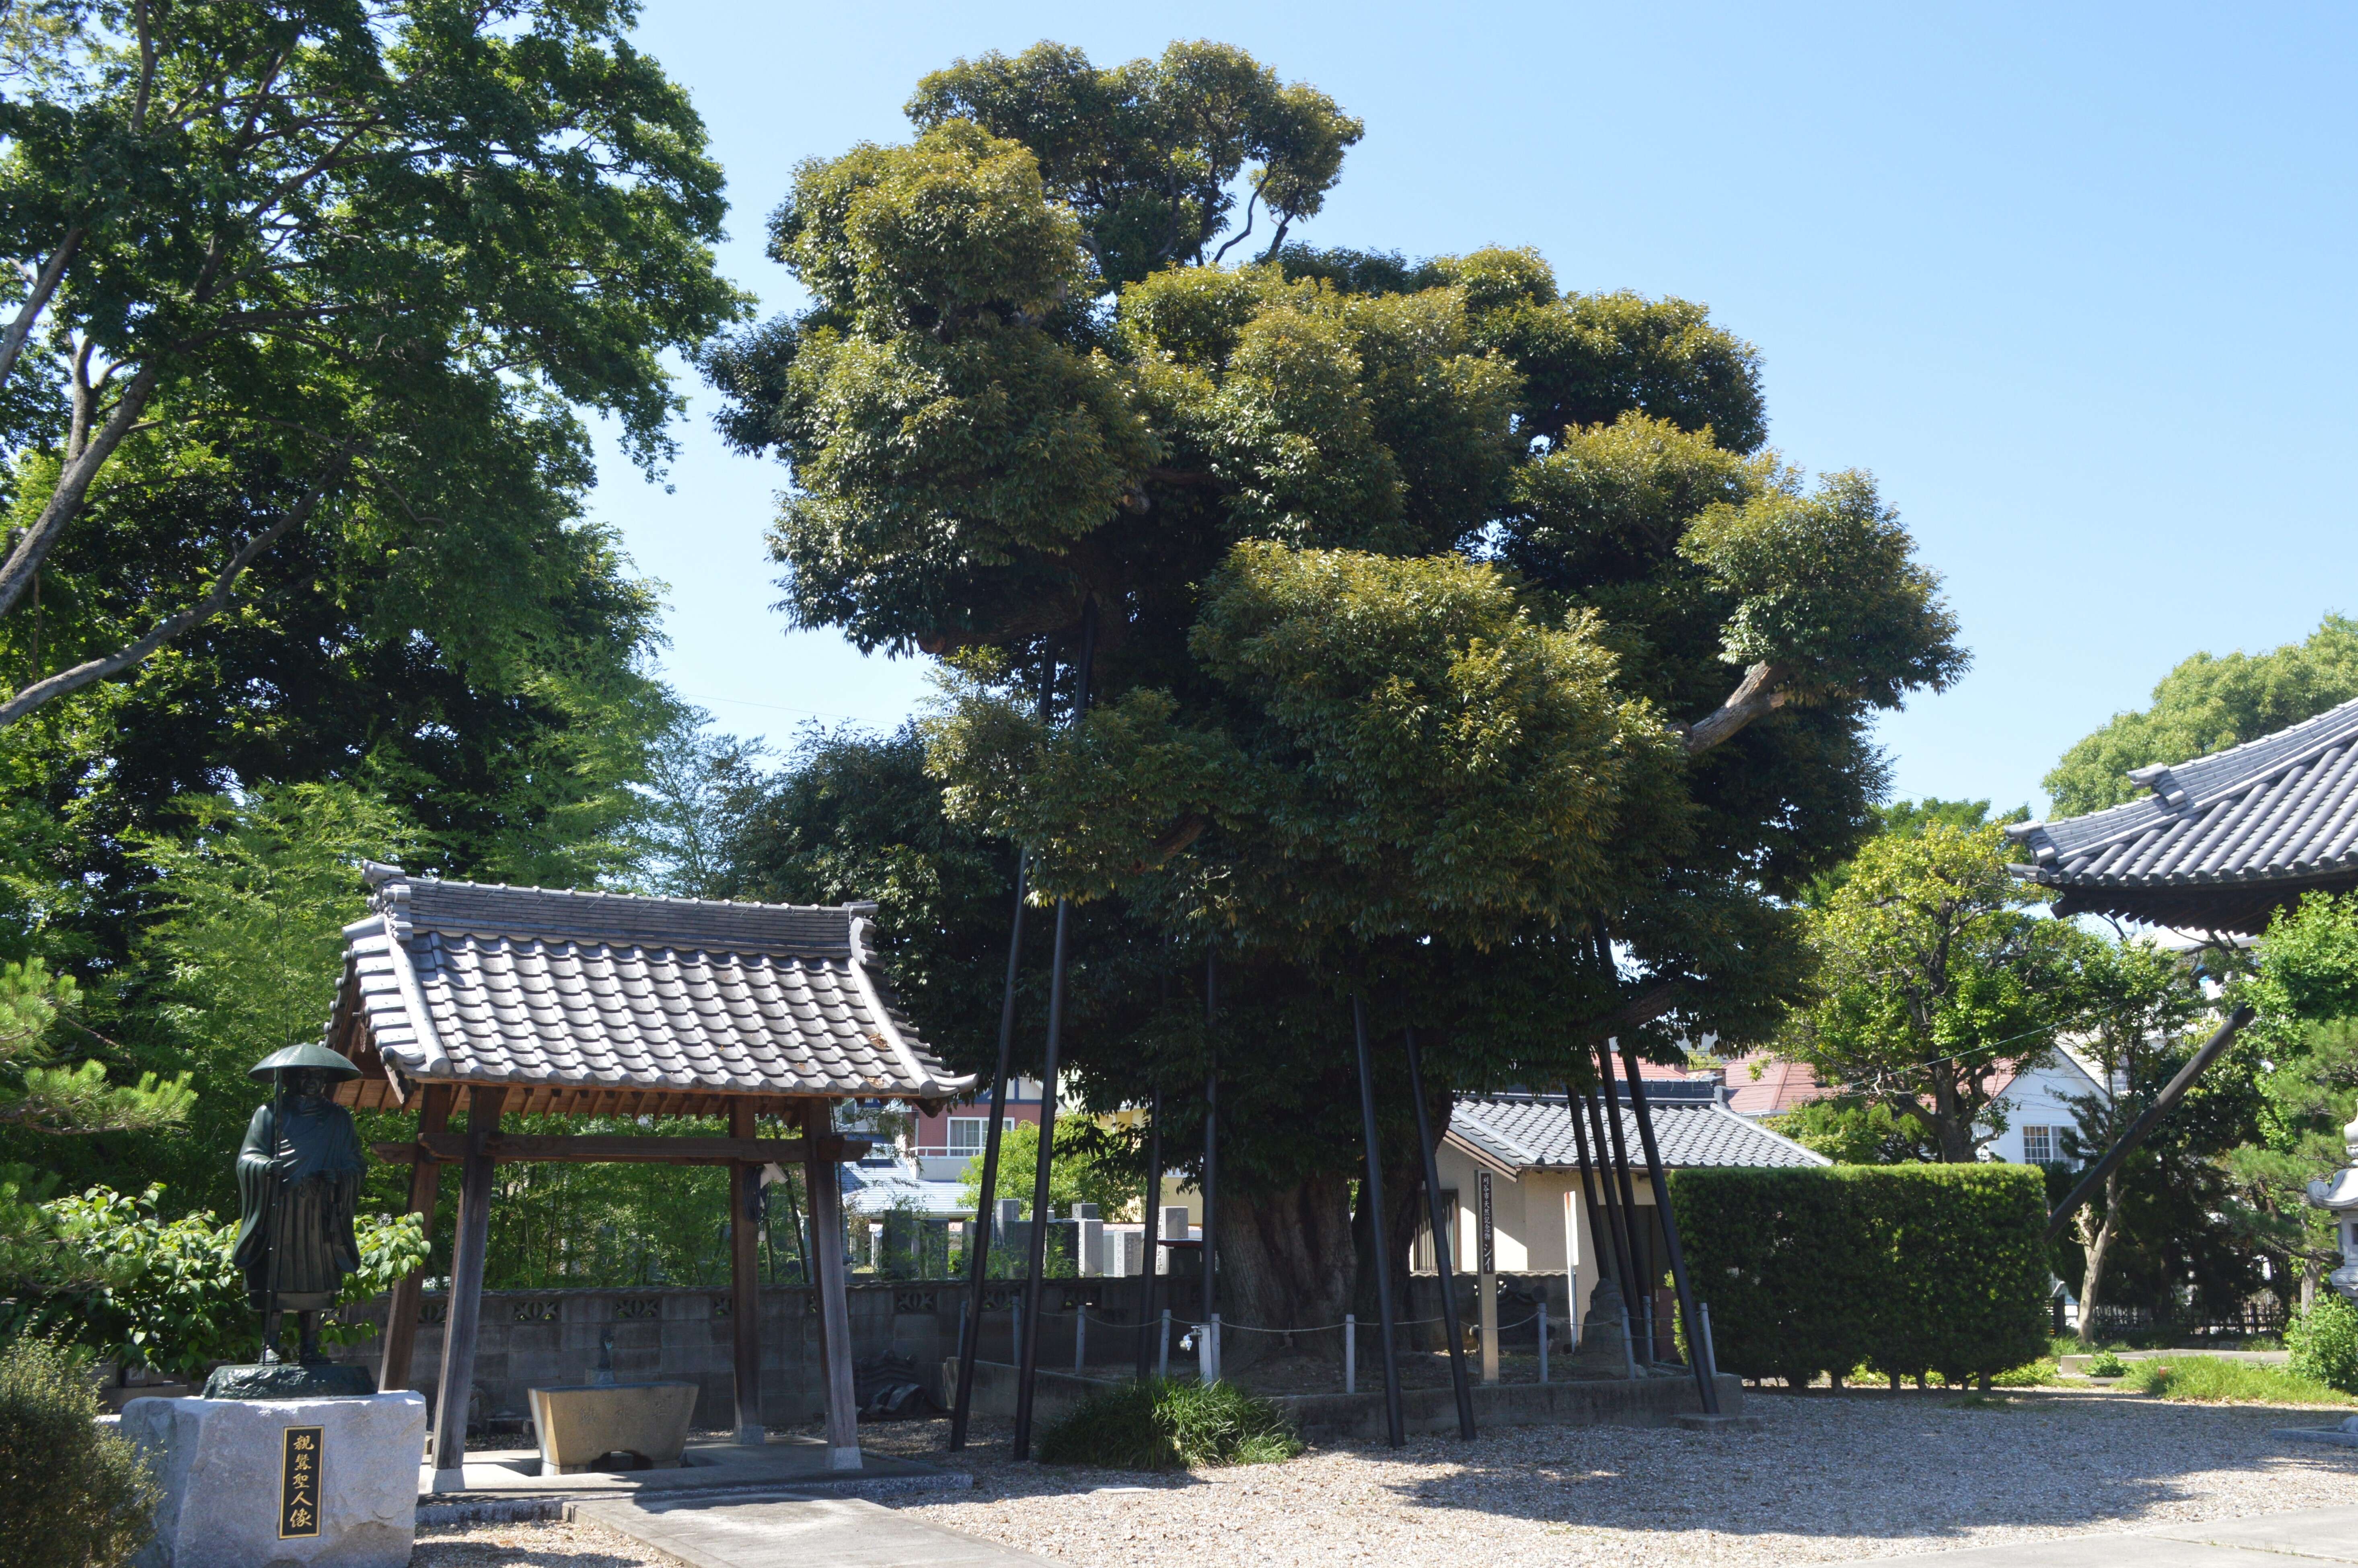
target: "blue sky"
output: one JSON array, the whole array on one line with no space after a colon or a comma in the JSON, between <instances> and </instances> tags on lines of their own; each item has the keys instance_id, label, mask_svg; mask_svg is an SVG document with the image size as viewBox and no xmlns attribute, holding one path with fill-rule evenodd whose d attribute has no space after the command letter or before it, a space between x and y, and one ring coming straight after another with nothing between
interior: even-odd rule
<instances>
[{"instance_id":1,"label":"blue sky","mask_svg":"<svg viewBox=\"0 0 2358 1568\"><path fill-rule=\"evenodd\" d=\"M792 280L762 255L763 222L800 159L907 134L899 108L920 74L961 55L1055 38L1111 62L1192 36L1233 42L1334 95L1368 127L1309 243L1437 254L1492 243L1538 245L1571 288L1626 287L1698 299L1761 350L1775 447L1806 469L1869 468L1942 574L1976 662L1963 683L1883 723L1899 791L2045 805L2037 784L2062 751L2195 650L2260 649L2304 635L2329 611L2353 610L2353 164L2358 11L2319 7L1543 6L914 5L792 7L650 0L639 38L695 96L736 203L723 268L773 311L794 304ZM928 694L922 663L862 658L831 634L787 633L762 539L784 471L722 450L699 387L668 492L609 454L593 511L620 528L639 569L670 585L668 676L730 730L787 742L810 715L890 726Z\"/></svg>"}]
</instances>

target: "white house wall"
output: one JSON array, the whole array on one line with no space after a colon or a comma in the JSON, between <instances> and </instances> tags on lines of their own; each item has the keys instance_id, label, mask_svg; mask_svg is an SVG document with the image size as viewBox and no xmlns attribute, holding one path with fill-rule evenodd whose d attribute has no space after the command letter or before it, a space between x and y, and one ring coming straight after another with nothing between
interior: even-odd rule
<instances>
[{"instance_id":1,"label":"white house wall","mask_svg":"<svg viewBox=\"0 0 2358 1568\"><path fill-rule=\"evenodd\" d=\"M2096 1079L2070 1055L2058 1052L2046 1065L2017 1076L1994 1104L2003 1109L2008 1127L1985 1148L1985 1157L2014 1163L2026 1162L2026 1130L2034 1128L2048 1128L2052 1159L2061 1160L2061 1132L2075 1126L2072 1098L2101 1091Z\"/></svg>"},{"instance_id":2,"label":"white house wall","mask_svg":"<svg viewBox=\"0 0 2358 1568\"><path fill-rule=\"evenodd\" d=\"M1590 1232L1576 1173L1536 1169L1526 1171L1520 1179L1492 1171L1494 1238L1498 1271L1502 1273L1571 1273L1573 1299L1581 1299L1595 1280L1595 1242ZM1472 1273L1477 1262L1478 1184L1484 1166L1458 1148L1444 1141L1436 1159L1442 1187L1456 1194L1456 1250L1452 1263L1460 1272ZM1634 1182L1638 1207L1650 1213L1653 1206L1650 1184L1641 1179Z\"/></svg>"}]
</instances>

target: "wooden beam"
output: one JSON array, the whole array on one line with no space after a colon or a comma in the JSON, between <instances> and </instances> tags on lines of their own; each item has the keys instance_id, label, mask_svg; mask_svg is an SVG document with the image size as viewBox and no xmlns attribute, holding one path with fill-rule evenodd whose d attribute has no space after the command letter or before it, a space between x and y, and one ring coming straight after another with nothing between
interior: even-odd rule
<instances>
[{"instance_id":1,"label":"wooden beam","mask_svg":"<svg viewBox=\"0 0 2358 1568\"><path fill-rule=\"evenodd\" d=\"M570 1135L500 1136L492 1140L485 1152L493 1163L529 1162L679 1163L683 1164L799 1163L808 1157L804 1141L744 1137L681 1137L583 1134ZM380 1142L373 1147L377 1159L389 1163L410 1163L418 1161L421 1146L427 1160L456 1163L469 1158L466 1138L441 1132L413 1142ZM868 1141L824 1137L822 1149L835 1160L858 1160L870 1150Z\"/></svg>"},{"instance_id":2,"label":"wooden beam","mask_svg":"<svg viewBox=\"0 0 2358 1568\"><path fill-rule=\"evenodd\" d=\"M825 1152L831 1127L831 1103L814 1099L805 1104L806 1188L816 1276L813 1283L821 1318L822 1361L826 1385L826 1430L829 1470L853 1471L863 1467L857 1433L858 1408L854 1395L843 1226L837 1162Z\"/></svg>"},{"instance_id":3,"label":"wooden beam","mask_svg":"<svg viewBox=\"0 0 2358 1568\"><path fill-rule=\"evenodd\" d=\"M760 1165L741 1162L730 1165L731 1285L736 1439L740 1444L759 1446L767 1444L760 1391L761 1356L757 1229L762 1191ZM752 1104L741 1100L730 1107L730 1142L757 1142Z\"/></svg>"},{"instance_id":4,"label":"wooden beam","mask_svg":"<svg viewBox=\"0 0 2358 1568\"><path fill-rule=\"evenodd\" d=\"M390 1294L378 1383L380 1392L394 1392L409 1387L424 1272L424 1264L395 1282ZM423 1160L414 1165L410 1182L408 1212L421 1217L425 1237L430 1243L438 1189L438 1163ZM419 1113L420 1137L443 1137L452 1094L446 1085L426 1088Z\"/></svg>"},{"instance_id":5,"label":"wooden beam","mask_svg":"<svg viewBox=\"0 0 2358 1568\"><path fill-rule=\"evenodd\" d=\"M467 1413L471 1397L486 1259L492 1162L486 1152L495 1133L506 1090L477 1087L471 1091L460 1217L454 1242L451 1284L434 1420L432 1452L436 1490L462 1490Z\"/></svg>"}]
</instances>

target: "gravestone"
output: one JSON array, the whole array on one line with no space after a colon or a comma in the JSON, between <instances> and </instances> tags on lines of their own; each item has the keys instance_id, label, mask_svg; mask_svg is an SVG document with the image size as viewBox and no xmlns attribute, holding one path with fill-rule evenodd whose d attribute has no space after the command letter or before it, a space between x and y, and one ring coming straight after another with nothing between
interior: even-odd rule
<instances>
[{"instance_id":1,"label":"gravestone","mask_svg":"<svg viewBox=\"0 0 2358 1568\"><path fill-rule=\"evenodd\" d=\"M1580 1342L1567 1368L1570 1378L1631 1379L1639 1376L1631 1347L1627 1310L1617 1284L1610 1279L1601 1280L1593 1293L1583 1325Z\"/></svg>"},{"instance_id":2,"label":"gravestone","mask_svg":"<svg viewBox=\"0 0 2358 1568\"><path fill-rule=\"evenodd\" d=\"M1166 1206L1162 1208L1158 1237L1160 1242L1183 1241L1189 1239L1191 1229L1188 1211L1184 1206ZM1172 1271L1170 1265L1171 1254L1167 1249L1159 1246L1153 1266L1157 1274L1169 1274Z\"/></svg>"},{"instance_id":3,"label":"gravestone","mask_svg":"<svg viewBox=\"0 0 2358 1568\"><path fill-rule=\"evenodd\" d=\"M1080 1275L1096 1276L1104 1272L1104 1223L1096 1217L1096 1205L1076 1205L1076 1248Z\"/></svg>"}]
</instances>

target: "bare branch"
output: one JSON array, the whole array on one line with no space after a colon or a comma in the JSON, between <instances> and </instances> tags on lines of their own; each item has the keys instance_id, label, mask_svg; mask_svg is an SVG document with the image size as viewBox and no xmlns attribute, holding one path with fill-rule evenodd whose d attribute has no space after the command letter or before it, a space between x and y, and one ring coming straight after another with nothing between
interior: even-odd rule
<instances>
[{"instance_id":1,"label":"bare branch","mask_svg":"<svg viewBox=\"0 0 2358 1568\"><path fill-rule=\"evenodd\" d=\"M69 230L37 276L19 312L0 341L0 386L5 384L30 332L56 290L85 230L79 225Z\"/></svg>"},{"instance_id":2,"label":"bare branch","mask_svg":"<svg viewBox=\"0 0 2358 1568\"><path fill-rule=\"evenodd\" d=\"M1589 1042L1605 1040L1658 1019L1676 1008L1686 998L1687 989L1684 981L1661 981L1614 1009L1588 1020L1577 1026L1577 1033Z\"/></svg>"},{"instance_id":3,"label":"bare branch","mask_svg":"<svg viewBox=\"0 0 2358 1568\"><path fill-rule=\"evenodd\" d=\"M1782 687L1788 671L1764 661L1749 666L1739 685L1718 709L1682 730L1685 752L1690 755L1699 754L1725 741L1754 721L1786 705L1790 694Z\"/></svg>"},{"instance_id":4,"label":"bare branch","mask_svg":"<svg viewBox=\"0 0 2358 1568\"><path fill-rule=\"evenodd\" d=\"M283 536L306 523L348 468L348 459L341 457L330 464L311 491L268 528L250 537L233 556L202 599L158 622L146 635L113 654L78 665L22 688L0 705L0 730L4 730L41 705L117 673L144 660L175 637L219 612L228 603L239 578Z\"/></svg>"}]
</instances>

